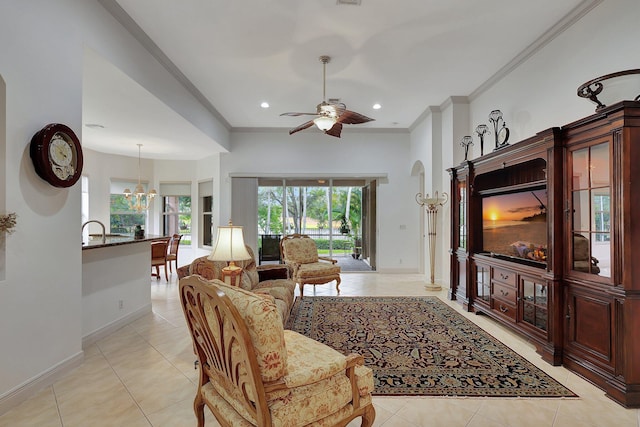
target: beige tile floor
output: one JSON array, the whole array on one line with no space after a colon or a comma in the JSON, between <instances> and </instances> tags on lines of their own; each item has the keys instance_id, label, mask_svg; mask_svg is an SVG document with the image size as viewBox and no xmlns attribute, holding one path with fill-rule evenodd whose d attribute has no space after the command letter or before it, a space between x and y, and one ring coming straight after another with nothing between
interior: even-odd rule
<instances>
[{"instance_id":1,"label":"beige tile floor","mask_svg":"<svg viewBox=\"0 0 640 427\"><path fill-rule=\"evenodd\" d=\"M192 405L197 375L193 365L194 357L177 295L175 273L170 283L151 281L153 312L121 329L86 349L84 363L64 378L0 417L0 427L144 426L165 427L196 426ZM530 344L483 316L462 312L458 304L448 302L466 316L579 395L578 399L431 398L415 397L374 397L377 414L375 426L394 427L422 426L471 427L500 427L509 426L528 427L563 426L598 427L640 427L640 410L625 409L604 396L603 392L562 367L554 367L542 361ZM437 295L446 301L446 292L426 292L418 275L394 275L374 273L344 273L341 288L341 296L394 296ZM335 286L316 286L315 295L336 295ZM207 425L218 426L211 414L207 412ZM313 289L309 286L306 295L314 295Z\"/></svg>"}]
</instances>

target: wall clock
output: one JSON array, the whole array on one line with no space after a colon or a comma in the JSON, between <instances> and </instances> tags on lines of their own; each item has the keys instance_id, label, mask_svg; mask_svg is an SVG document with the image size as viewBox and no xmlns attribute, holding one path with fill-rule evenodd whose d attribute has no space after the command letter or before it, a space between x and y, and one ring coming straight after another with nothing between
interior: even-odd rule
<instances>
[{"instance_id":1,"label":"wall clock","mask_svg":"<svg viewBox=\"0 0 640 427\"><path fill-rule=\"evenodd\" d=\"M30 145L30 155L36 171L41 178L56 187L69 187L75 184L81 176L83 164L82 148L78 138L70 128L63 124L53 123L46 126L33 136Z\"/></svg>"}]
</instances>

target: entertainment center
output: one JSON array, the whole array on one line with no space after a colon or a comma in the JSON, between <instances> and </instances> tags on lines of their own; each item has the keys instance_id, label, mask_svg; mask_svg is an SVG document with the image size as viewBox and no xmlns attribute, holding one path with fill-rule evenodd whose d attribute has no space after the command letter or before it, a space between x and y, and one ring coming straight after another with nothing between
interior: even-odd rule
<instances>
[{"instance_id":1,"label":"entertainment center","mask_svg":"<svg viewBox=\"0 0 640 427\"><path fill-rule=\"evenodd\" d=\"M523 335L533 343L544 360L554 365L562 364L600 387L613 399L624 406L640 408L640 260L632 242L640 241L640 138L640 102L623 101L561 128L550 128L532 137L451 168L451 283L449 297L460 302L467 310L487 315Z\"/></svg>"}]
</instances>

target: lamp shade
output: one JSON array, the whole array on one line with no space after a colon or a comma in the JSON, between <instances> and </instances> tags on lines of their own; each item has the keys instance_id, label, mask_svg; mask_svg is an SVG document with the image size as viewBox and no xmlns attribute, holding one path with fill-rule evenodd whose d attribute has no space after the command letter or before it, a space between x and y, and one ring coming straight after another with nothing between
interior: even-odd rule
<instances>
[{"instance_id":1,"label":"lamp shade","mask_svg":"<svg viewBox=\"0 0 640 427\"><path fill-rule=\"evenodd\" d=\"M215 247L208 259L214 261L237 261L251 259L251 256L246 249L243 236L243 230L242 226L237 226L229 225L227 226L219 226Z\"/></svg>"},{"instance_id":2,"label":"lamp shade","mask_svg":"<svg viewBox=\"0 0 640 427\"><path fill-rule=\"evenodd\" d=\"M331 129L337 121L334 118L326 116L321 116L313 120L315 124L319 129L323 131L327 131Z\"/></svg>"}]
</instances>

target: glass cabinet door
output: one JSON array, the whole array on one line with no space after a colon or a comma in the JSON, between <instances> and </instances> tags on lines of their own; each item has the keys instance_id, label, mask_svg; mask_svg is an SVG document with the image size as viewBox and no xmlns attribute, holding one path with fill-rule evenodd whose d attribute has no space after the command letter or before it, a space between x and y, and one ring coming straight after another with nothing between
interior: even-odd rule
<instances>
[{"instance_id":1,"label":"glass cabinet door","mask_svg":"<svg viewBox=\"0 0 640 427\"><path fill-rule=\"evenodd\" d=\"M548 326L548 317L547 286L536 281L525 277L521 277L521 283L522 321L534 326L539 329L546 331Z\"/></svg>"},{"instance_id":2,"label":"glass cabinet door","mask_svg":"<svg viewBox=\"0 0 640 427\"><path fill-rule=\"evenodd\" d=\"M468 233L467 228L467 195L466 182L461 180L458 184L459 216L459 238L458 240L460 248L467 248L467 237Z\"/></svg>"},{"instance_id":3,"label":"glass cabinet door","mask_svg":"<svg viewBox=\"0 0 640 427\"><path fill-rule=\"evenodd\" d=\"M480 264L475 264L475 271L476 291L478 299L489 303L490 299L490 267Z\"/></svg>"},{"instance_id":4,"label":"glass cabinet door","mask_svg":"<svg viewBox=\"0 0 640 427\"><path fill-rule=\"evenodd\" d=\"M572 206L570 247L571 251L571 266L572 270L611 278L611 190L609 154L610 143L602 143L577 150L571 152L571 202Z\"/></svg>"}]
</instances>

